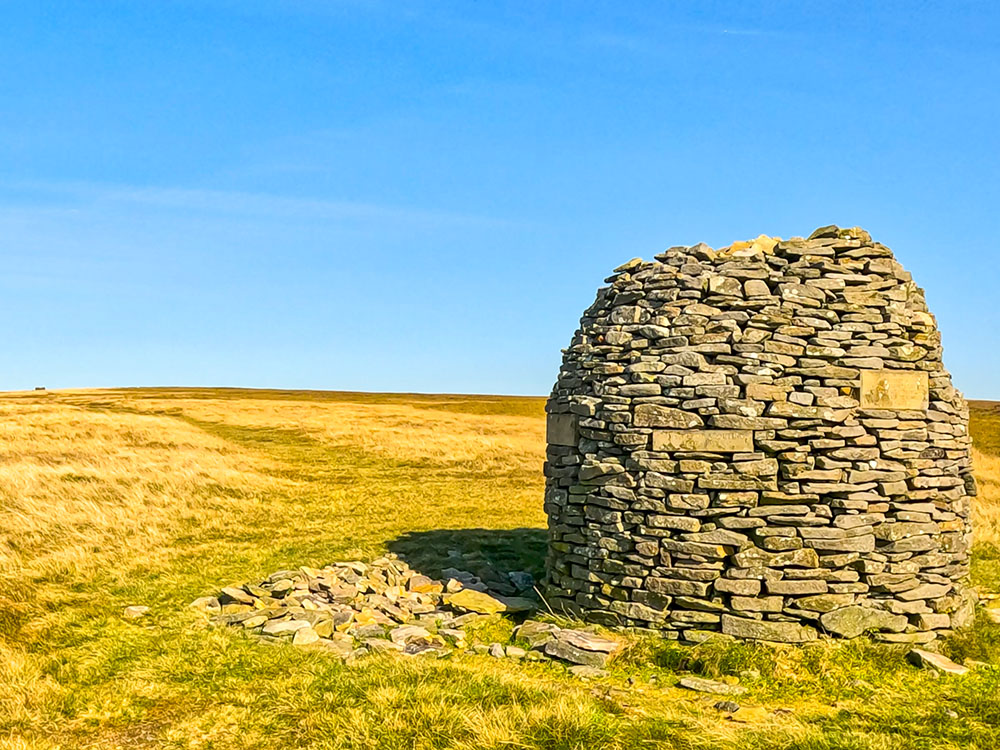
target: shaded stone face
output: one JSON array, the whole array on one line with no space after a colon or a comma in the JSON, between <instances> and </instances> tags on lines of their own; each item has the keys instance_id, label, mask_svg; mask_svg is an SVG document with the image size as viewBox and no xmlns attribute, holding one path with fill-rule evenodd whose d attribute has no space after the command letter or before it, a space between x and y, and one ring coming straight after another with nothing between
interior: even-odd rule
<instances>
[{"instance_id":1,"label":"shaded stone face","mask_svg":"<svg viewBox=\"0 0 1000 750\"><path fill-rule=\"evenodd\" d=\"M549 401L545 504L550 535L546 588L548 604L605 624L657 629L669 636L697 642L715 631L743 638L801 642L824 636L853 637L867 632L887 642L925 642L958 625L968 615L969 494L974 494L966 406L942 364L940 336L920 290L888 250L859 229L824 227L806 239L759 238L716 251L704 245L671 248L651 262L634 260L617 269L580 322Z\"/></svg>"},{"instance_id":2,"label":"shaded stone face","mask_svg":"<svg viewBox=\"0 0 1000 750\"><path fill-rule=\"evenodd\" d=\"M552 445L567 446L576 446L578 439L575 415L569 414L547 414L546 437L547 443Z\"/></svg>"}]
</instances>

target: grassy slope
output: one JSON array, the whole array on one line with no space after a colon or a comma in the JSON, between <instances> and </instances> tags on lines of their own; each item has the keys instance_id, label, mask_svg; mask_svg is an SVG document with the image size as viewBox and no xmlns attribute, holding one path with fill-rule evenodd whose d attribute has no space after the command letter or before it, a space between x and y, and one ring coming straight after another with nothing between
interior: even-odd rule
<instances>
[{"instance_id":1,"label":"grassy slope","mask_svg":"<svg viewBox=\"0 0 1000 750\"><path fill-rule=\"evenodd\" d=\"M251 643L236 631L208 629L185 605L196 596L285 567L400 551L432 574L446 563L448 549L478 550L502 566L540 570L544 549L540 469L543 451L542 399L225 390L149 390L7 395L0 402L0 748L111 747L224 748L512 747L993 748L1000 744L1000 667L985 667L964 678L941 680L905 666L900 649L859 642L798 649L743 645L682 649L651 640L636 641L610 678L593 684L568 678L560 666L515 664L469 655L435 662L372 659L350 669L322 655ZM978 539L974 579L982 589L1000 590L1000 409L981 403L973 423L982 495L975 505ZM735 722L723 720L710 699L671 687L677 673L687 670L709 675L734 675L751 689ZM998 661L996 629L980 622L977 631L948 645L958 655ZM119 616L125 605L150 604L153 617L136 623ZM483 637L505 637L502 623Z\"/></svg>"},{"instance_id":2,"label":"grassy slope","mask_svg":"<svg viewBox=\"0 0 1000 750\"><path fill-rule=\"evenodd\" d=\"M971 407L973 416L970 427L976 450L974 455L981 498L973 507L977 543L973 563L973 579L985 591L1000 592L1000 402L973 401Z\"/></svg>"}]
</instances>

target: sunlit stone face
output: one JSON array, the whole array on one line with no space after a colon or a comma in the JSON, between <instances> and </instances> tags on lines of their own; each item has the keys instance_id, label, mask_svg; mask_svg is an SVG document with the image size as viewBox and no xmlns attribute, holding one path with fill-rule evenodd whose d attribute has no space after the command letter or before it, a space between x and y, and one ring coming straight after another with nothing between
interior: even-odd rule
<instances>
[{"instance_id":1,"label":"sunlit stone face","mask_svg":"<svg viewBox=\"0 0 1000 750\"><path fill-rule=\"evenodd\" d=\"M860 400L861 406L874 409L907 410L926 410L929 404L929 381L927 372L918 372L882 370L882 371L861 371Z\"/></svg>"}]
</instances>

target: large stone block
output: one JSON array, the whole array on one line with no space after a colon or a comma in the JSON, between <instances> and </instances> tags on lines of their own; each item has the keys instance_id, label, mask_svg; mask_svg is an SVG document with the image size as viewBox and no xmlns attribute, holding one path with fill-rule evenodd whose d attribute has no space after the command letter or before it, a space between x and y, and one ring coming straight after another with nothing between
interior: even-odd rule
<instances>
[{"instance_id":1,"label":"large stone block","mask_svg":"<svg viewBox=\"0 0 1000 750\"><path fill-rule=\"evenodd\" d=\"M723 614L721 620L723 633L737 637L752 640L760 640L787 643L802 643L817 639L817 631L811 627L792 622L767 621L742 618Z\"/></svg>"},{"instance_id":2,"label":"large stone block","mask_svg":"<svg viewBox=\"0 0 1000 750\"><path fill-rule=\"evenodd\" d=\"M885 611L859 606L849 606L830 611L822 615L820 622L827 631L833 634L848 638L854 638L868 631L880 631L903 632L908 622L906 616L893 614Z\"/></svg>"},{"instance_id":3,"label":"large stone block","mask_svg":"<svg viewBox=\"0 0 1000 750\"><path fill-rule=\"evenodd\" d=\"M721 453L750 452L754 451L753 432L749 430L655 430L652 435L652 447L653 451Z\"/></svg>"},{"instance_id":4,"label":"large stone block","mask_svg":"<svg viewBox=\"0 0 1000 750\"><path fill-rule=\"evenodd\" d=\"M560 414L548 413L546 424L546 439L549 444L570 447L575 447L578 442L577 417L573 414Z\"/></svg>"},{"instance_id":5,"label":"large stone block","mask_svg":"<svg viewBox=\"0 0 1000 750\"><path fill-rule=\"evenodd\" d=\"M703 425L703 421L697 414L679 409L655 404L641 404L635 408L635 413L633 423L636 427L646 427L689 428L699 427Z\"/></svg>"}]
</instances>

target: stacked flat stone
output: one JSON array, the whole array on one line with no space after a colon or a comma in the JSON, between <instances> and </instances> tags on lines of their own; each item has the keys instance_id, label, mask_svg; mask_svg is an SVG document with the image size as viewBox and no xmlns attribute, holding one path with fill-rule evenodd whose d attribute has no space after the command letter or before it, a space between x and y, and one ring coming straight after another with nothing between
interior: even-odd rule
<instances>
[{"instance_id":1,"label":"stacked flat stone","mask_svg":"<svg viewBox=\"0 0 1000 750\"><path fill-rule=\"evenodd\" d=\"M763 236L716 251L704 244L671 248L650 262L635 259L616 269L585 314L565 356L549 402L545 505L549 520L546 596L549 605L602 624L654 630L687 641L701 641L719 632L740 638L788 642L869 634L883 641L924 643L966 622L973 606L963 583L969 573L970 496L974 495L967 407L943 365L940 335L920 289L887 249L862 230L830 226L788 241Z\"/></svg>"}]
</instances>

